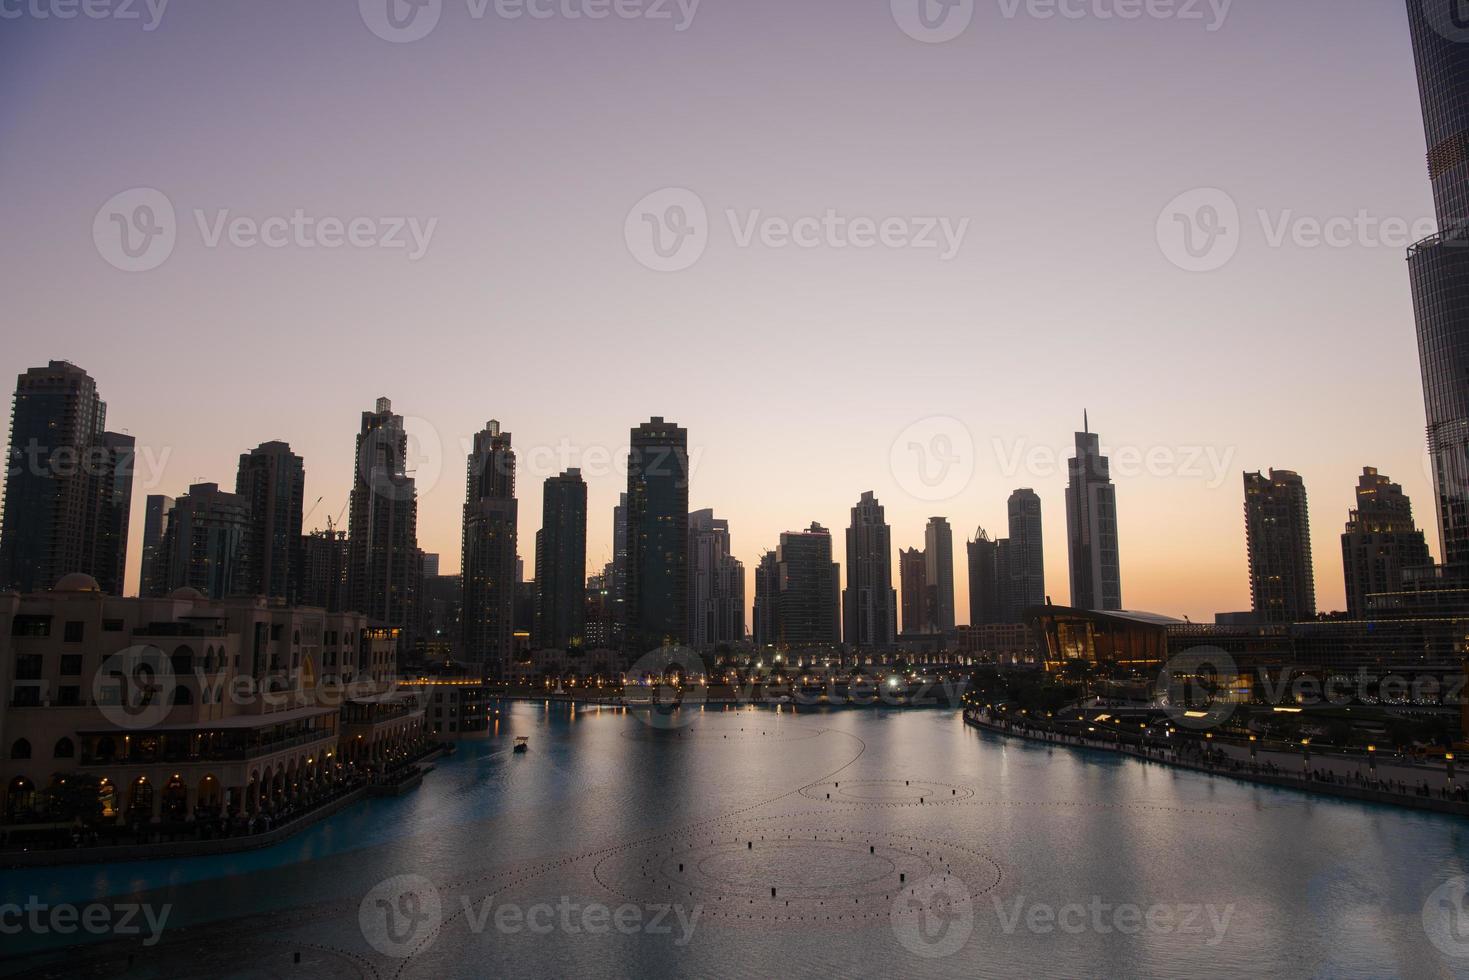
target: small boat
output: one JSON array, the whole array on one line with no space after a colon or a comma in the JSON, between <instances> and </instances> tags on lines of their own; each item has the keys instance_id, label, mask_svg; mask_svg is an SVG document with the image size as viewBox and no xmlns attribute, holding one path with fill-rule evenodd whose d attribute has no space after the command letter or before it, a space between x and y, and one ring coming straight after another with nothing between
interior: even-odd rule
<instances>
[{"instance_id":1,"label":"small boat","mask_svg":"<svg viewBox=\"0 0 1469 980\"><path fill-rule=\"evenodd\" d=\"M528 736L519 736L515 738L515 743L513 748L513 752L518 753L524 753L528 751Z\"/></svg>"}]
</instances>

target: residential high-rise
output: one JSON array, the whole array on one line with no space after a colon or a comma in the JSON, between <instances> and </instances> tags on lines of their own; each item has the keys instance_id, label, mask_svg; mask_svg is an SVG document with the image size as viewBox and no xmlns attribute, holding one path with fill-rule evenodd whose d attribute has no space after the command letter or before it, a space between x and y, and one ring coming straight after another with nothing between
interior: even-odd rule
<instances>
[{"instance_id":1,"label":"residential high-rise","mask_svg":"<svg viewBox=\"0 0 1469 980\"><path fill-rule=\"evenodd\" d=\"M891 529L886 521L884 508L869 490L851 510L851 521L846 533L847 588L843 596L844 624L844 639L849 646L876 649L891 647L896 639L897 598L893 586Z\"/></svg>"},{"instance_id":2,"label":"residential high-rise","mask_svg":"<svg viewBox=\"0 0 1469 980\"><path fill-rule=\"evenodd\" d=\"M1407 5L1428 149L1428 169L1434 196L1438 233L1410 247L1408 257L1426 411L1428 449L1433 468L1442 562L1459 573L1469 570L1469 295L1463 286L1469 279L1469 158L1469 46L1464 43L1463 5L1455 0L1408 0Z\"/></svg>"},{"instance_id":3,"label":"residential high-rise","mask_svg":"<svg viewBox=\"0 0 1469 980\"><path fill-rule=\"evenodd\" d=\"M1244 474L1246 531L1253 613L1258 621L1269 624L1290 624L1316 618L1316 607L1307 496L1302 478L1294 472L1272 470L1267 477L1258 472Z\"/></svg>"},{"instance_id":4,"label":"residential high-rise","mask_svg":"<svg viewBox=\"0 0 1469 980\"><path fill-rule=\"evenodd\" d=\"M1432 561L1424 534L1414 523L1411 502L1398 484L1393 483L1374 468L1366 467L1356 489L1357 506L1351 513L1342 538L1343 560L1348 610L1356 618L1366 617L1369 609L1368 597L1375 594L1398 593L1403 589L1403 571L1432 565Z\"/></svg>"},{"instance_id":5,"label":"residential high-rise","mask_svg":"<svg viewBox=\"0 0 1469 980\"><path fill-rule=\"evenodd\" d=\"M146 598L163 597L167 591L166 575L160 575L160 557L169 514L175 502L173 497L157 494L151 494L146 497L139 582L139 596Z\"/></svg>"},{"instance_id":6,"label":"residential high-rise","mask_svg":"<svg viewBox=\"0 0 1469 980\"><path fill-rule=\"evenodd\" d=\"M373 625L410 631L414 625L420 564L417 543L417 501L415 481L406 474L407 438L402 417L393 413L390 399L379 397L373 411L362 413L360 431L356 440L354 483L349 504L348 564L348 609L365 614Z\"/></svg>"},{"instance_id":7,"label":"residential high-rise","mask_svg":"<svg viewBox=\"0 0 1469 980\"><path fill-rule=\"evenodd\" d=\"M187 493L178 497L170 511L158 556L162 567L154 574L163 579L165 594L180 588L192 588L213 600L244 594L242 581L251 515L248 498L222 491L213 483L192 484Z\"/></svg>"},{"instance_id":8,"label":"residential high-rise","mask_svg":"<svg viewBox=\"0 0 1469 980\"><path fill-rule=\"evenodd\" d=\"M250 516L241 579L237 586L243 594L269 597L294 603L299 582L305 477L303 460L284 442L272 440L240 456L235 492L249 502Z\"/></svg>"},{"instance_id":9,"label":"residential high-rise","mask_svg":"<svg viewBox=\"0 0 1469 980\"><path fill-rule=\"evenodd\" d=\"M762 554L755 573L755 592L752 629L754 641L757 647L769 647L778 644L780 635L778 605L780 575L778 554L772 550Z\"/></svg>"},{"instance_id":10,"label":"residential high-rise","mask_svg":"<svg viewBox=\"0 0 1469 980\"><path fill-rule=\"evenodd\" d=\"M298 587L299 605L323 609L329 612L340 612L345 610L347 581L348 546L346 533L329 528L324 531L317 531L302 537L300 549L300 581Z\"/></svg>"},{"instance_id":11,"label":"residential high-rise","mask_svg":"<svg viewBox=\"0 0 1469 980\"><path fill-rule=\"evenodd\" d=\"M745 585L743 564L731 555L731 539L727 520L715 518L713 510L705 509L689 514L689 645L697 650L713 649L716 645L741 643L744 638Z\"/></svg>"},{"instance_id":12,"label":"residential high-rise","mask_svg":"<svg viewBox=\"0 0 1469 980\"><path fill-rule=\"evenodd\" d=\"M624 642L629 655L638 656L664 646L684 644L688 634L688 510L689 478L686 430L657 416L631 431L627 500L628 546Z\"/></svg>"},{"instance_id":13,"label":"residential high-rise","mask_svg":"<svg viewBox=\"0 0 1469 980\"><path fill-rule=\"evenodd\" d=\"M542 526L536 537L536 608L533 644L537 649L566 649L582 646L585 639L587 487L580 470L573 468L544 482Z\"/></svg>"},{"instance_id":14,"label":"residential high-rise","mask_svg":"<svg viewBox=\"0 0 1469 980\"><path fill-rule=\"evenodd\" d=\"M608 591L610 611L612 617L608 645L612 649L621 649L626 618L625 610L626 605L628 557L627 493L621 493L613 512L613 560L607 565L605 587Z\"/></svg>"},{"instance_id":15,"label":"residential high-rise","mask_svg":"<svg viewBox=\"0 0 1469 980\"><path fill-rule=\"evenodd\" d=\"M932 631L945 634L953 632L956 626L953 544L952 530L946 518L933 516L926 527L925 540L926 577L930 595Z\"/></svg>"},{"instance_id":16,"label":"residential high-rise","mask_svg":"<svg viewBox=\"0 0 1469 980\"><path fill-rule=\"evenodd\" d=\"M1021 622L1026 609L1044 605L1046 601L1041 504L1040 498L1033 489L1023 488L1014 491L1007 501L1009 536L1005 545L1000 549L998 566L1003 575L1001 586L1004 593L1005 618L1009 622Z\"/></svg>"},{"instance_id":17,"label":"residential high-rise","mask_svg":"<svg viewBox=\"0 0 1469 980\"><path fill-rule=\"evenodd\" d=\"M103 592L121 595L131 496L134 445L131 437L105 432L106 406L99 396L94 380L82 369L66 361L52 361L45 367L31 368L18 377L14 396L3 519L0 523L0 588L26 593L50 589L60 578L75 571L93 576Z\"/></svg>"},{"instance_id":18,"label":"residential high-rise","mask_svg":"<svg viewBox=\"0 0 1469 980\"><path fill-rule=\"evenodd\" d=\"M930 601L927 573L927 562L924 552L914 547L900 551L899 559L900 581L902 596L902 634L907 635L919 635L931 631L931 624L929 611Z\"/></svg>"},{"instance_id":19,"label":"residential high-rise","mask_svg":"<svg viewBox=\"0 0 1469 980\"><path fill-rule=\"evenodd\" d=\"M474 438L473 449L468 458L462 537L462 610L463 648L466 661L498 677L508 677L513 646L517 590L517 559L518 506L515 494L516 459L510 433L502 431L498 421L491 420Z\"/></svg>"},{"instance_id":20,"label":"residential high-rise","mask_svg":"<svg viewBox=\"0 0 1469 980\"><path fill-rule=\"evenodd\" d=\"M1084 425L1084 430L1075 434L1076 455L1068 462L1069 481L1066 493L1071 591L1071 604L1074 608L1101 611L1122 610L1115 490L1109 476L1109 460L1100 453L1098 435L1089 432L1089 425Z\"/></svg>"},{"instance_id":21,"label":"residential high-rise","mask_svg":"<svg viewBox=\"0 0 1469 980\"><path fill-rule=\"evenodd\" d=\"M840 568L833 560L832 538L829 530L814 522L807 531L782 533L777 553L778 575L778 593L776 597L777 644L786 647L837 645L840 641Z\"/></svg>"},{"instance_id":22,"label":"residential high-rise","mask_svg":"<svg viewBox=\"0 0 1469 980\"><path fill-rule=\"evenodd\" d=\"M135 458L135 440L131 435L104 432L93 455L95 490L95 506L90 530L93 541L93 572L103 593L120 596L124 590Z\"/></svg>"},{"instance_id":23,"label":"residential high-rise","mask_svg":"<svg viewBox=\"0 0 1469 980\"><path fill-rule=\"evenodd\" d=\"M1004 621L1001 614L996 543L991 539L984 528L979 527L974 538L967 543L970 618L970 625L977 626L996 624Z\"/></svg>"}]
</instances>

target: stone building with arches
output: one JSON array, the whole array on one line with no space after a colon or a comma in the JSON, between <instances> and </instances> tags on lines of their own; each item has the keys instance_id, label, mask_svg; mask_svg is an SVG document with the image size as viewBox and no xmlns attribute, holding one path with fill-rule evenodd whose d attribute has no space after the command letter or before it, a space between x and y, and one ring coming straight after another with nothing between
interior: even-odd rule
<instances>
[{"instance_id":1,"label":"stone building with arches","mask_svg":"<svg viewBox=\"0 0 1469 980\"><path fill-rule=\"evenodd\" d=\"M186 587L161 598L122 598L104 594L88 575L68 575L47 593L0 596L0 822L22 824L56 821L55 802L80 785L96 788L99 818L130 826L186 823L198 817L269 815L330 796L336 789L419 753L424 743L423 711L411 693L396 691L398 632L372 628L362 615L280 605L261 598L211 600Z\"/></svg>"}]
</instances>

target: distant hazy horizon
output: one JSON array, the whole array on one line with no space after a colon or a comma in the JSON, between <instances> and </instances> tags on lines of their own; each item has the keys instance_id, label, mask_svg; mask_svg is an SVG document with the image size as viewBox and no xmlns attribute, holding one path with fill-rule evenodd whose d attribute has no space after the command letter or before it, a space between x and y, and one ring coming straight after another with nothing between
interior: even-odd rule
<instances>
[{"instance_id":1,"label":"distant hazy horizon","mask_svg":"<svg viewBox=\"0 0 1469 980\"><path fill-rule=\"evenodd\" d=\"M1401 482L1438 557L1416 344L1403 244L1432 213L1407 22L1401 2L1234 0L1223 20L1118 19L1106 0L1072 3L1079 18L1034 16L1041 4L978 0L968 29L942 44L909 37L887 0L666 4L670 16L567 17L590 0L564 0L549 18L511 17L446 0L426 37L396 44L370 30L372 0L323 4L167 4L153 21L17 16L0 26L0 79L28 96L0 105L0 262L11 278L0 383L51 359L71 359L96 377L111 427L139 440L127 580L135 591L145 497L205 481L233 488L238 455L267 440L286 440L306 461L308 530L344 510L360 413L385 394L421 437L419 545L457 571L467 442L492 417L512 433L519 460L520 550L531 576L543 478L578 464L589 474L588 574L607 560L629 429L657 414L687 427L694 464L689 505L728 519L752 600L754 564L782 533L818 521L832 531L845 582L844 528L862 491L877 492L899 548L921 547L926 519L941 514L954 526L957 619L968 622L966 539L980 526L1003 537L1008 493L1032 486L1043 499L1048 594L1068 603L1064 466L1085 410L1116 470L1124 607L1204 620L1249 606L1241 473L1273 467L1301 472L1309 491L1318 606L1345 608L1339 537L1364 465ZM1166 240L1171 203L1202 190L1238 207L1237 255L1209 271L1190 271ZM135 215L139 188L155 191L173 212L171 252L143 272L100 244L112 212ZM635 242L646 202L696 204L697 258L673 272ZM925 485L911 444L958 462ZM862 245L862 222L894 233ZM1316 244L1313 222L1342 233Z\"/></svg>"}]
</instances>

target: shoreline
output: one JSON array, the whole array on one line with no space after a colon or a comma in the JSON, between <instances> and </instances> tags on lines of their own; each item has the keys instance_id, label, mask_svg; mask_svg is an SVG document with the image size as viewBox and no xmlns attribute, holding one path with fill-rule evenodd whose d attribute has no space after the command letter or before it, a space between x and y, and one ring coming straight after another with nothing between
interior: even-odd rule
<instances>
[{"instance_id":1,"label":"shoreline","mask_svg":"<svg viewBox=\"0 0 1469 980\"><path fill-rule=\"evenodd\" d=\"M1191 772L1304 793L1456 816L1469 816L1469 804L1427 796L1416 796L1351 785L1304 779L1296 776L1211 767L1164 756L1152 755L1129 748L1098 742L1069 740L1065 737L1049 738L982 720L974 709L965 709L962 713L965 724L982 731L1044 745L1100 752L1137 759Z\"/></svg>"}]
</instances>

